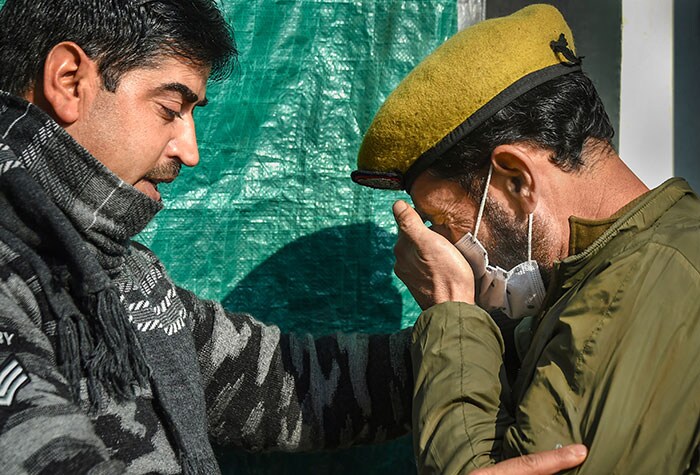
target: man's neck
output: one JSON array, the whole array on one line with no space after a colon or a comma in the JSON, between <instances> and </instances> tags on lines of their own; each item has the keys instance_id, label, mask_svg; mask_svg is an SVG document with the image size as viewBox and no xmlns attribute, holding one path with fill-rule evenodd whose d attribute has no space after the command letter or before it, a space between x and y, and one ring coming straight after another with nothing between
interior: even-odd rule
<instances>
[{"instance_id":1,"label":"man's neck","mask_svg":"<svg viewBox=\"0 0 700 475\"><path fill-rule=\"evenodd\" d=\"M591 220L599 220L608 218L629 203L649 190L647 186L632 172L616 153L612 152L606 156L596 160L590 170L584 170L580 175L576 177L573 190L575 199L570 201L571 205L570 215Z\"/></svg>"},{"instance_id":2,"label":"man's neck","mask_svg":"<svg viewBox=\"0 0 700 475\"><path fill-rule=\"evenodd\" d=\"M561 175L558 185L552 190L554 194L552 202L556 204L551 211L555 214L559 230L559 241L561 245L559 251L559 259L566 257L569 252L570 229L569 218L573 216L587 220L594 221L609 218L626 205L649 190L643 182L627 167L614 150L609 148L597 154L592 153L587 156L585 168L577 172L566 172Z\"/></svg>"}]
</instances>

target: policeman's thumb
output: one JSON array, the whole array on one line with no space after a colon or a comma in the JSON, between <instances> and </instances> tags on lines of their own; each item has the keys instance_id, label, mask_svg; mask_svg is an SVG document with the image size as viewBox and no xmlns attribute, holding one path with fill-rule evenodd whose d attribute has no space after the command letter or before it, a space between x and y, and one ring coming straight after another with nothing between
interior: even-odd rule
<instances>
[{"instance_id":1,"label":"policeman's thumb","mask_svg":"<svg viewBox=\"0 0 700 475\"><path fill-rule=\"evenodd\" d=\"M397 200L393 206L393 213L398 226L400 230L410 236L412 236L422 228L423 224L422 220L418 214L409 204L402 200Z\"/></svg>"}]
</instances>

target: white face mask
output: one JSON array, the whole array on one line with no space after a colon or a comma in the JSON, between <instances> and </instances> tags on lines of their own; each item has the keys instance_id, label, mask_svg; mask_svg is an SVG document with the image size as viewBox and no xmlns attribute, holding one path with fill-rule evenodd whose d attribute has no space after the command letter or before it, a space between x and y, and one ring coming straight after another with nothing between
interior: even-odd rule
<instances>
[{"instance_id":1,"label":"white face mask","mask_svg":"<svg viewBox=\"0 0 700 475\"><path fill-rule=\"evenodd\" d=\"M488 264L488 253L476 237L480 224L486 200L492 172L492 165L488 173L484 194L481 202L473 235L468 233L455 243L455 247L460 251L472 268L475 278L476 304L488 312L499 310L512 319L518 319L536 314L544 299L545 289L537 262L531 259L532 225L532 212L529 216L528 231L528 260L519 264L509 271Z\"/></svg>"}]
</instances>

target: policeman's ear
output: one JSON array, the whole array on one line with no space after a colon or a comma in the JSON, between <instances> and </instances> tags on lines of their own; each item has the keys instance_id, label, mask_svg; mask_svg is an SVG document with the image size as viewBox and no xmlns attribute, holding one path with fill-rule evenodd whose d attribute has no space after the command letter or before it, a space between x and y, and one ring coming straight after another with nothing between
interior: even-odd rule
<instances>
[{"instance_id":1,"label":"policeman's ear","mask_svg":"<svg viewBox=\"0 0 700 475\"><path fill-rule=\"evenodd\" d=\"M539 159L540 151L526 145L517 143L499 145L492 151L491 162L493 166L493 171L491 182L495 194L494 198L501 198L501 202L507 202L515 214L522 216L526 216L536 208L539 197L538 192L539 177L533 159Z\"/></svg>"},{"instance_id":2,"label":"policeman's ear","mask_svg":"<svg viewBox=\"0 0 700 475\"><path fill-rule=\"evenodd\" d=\"M87 109L87 105L94 96L101 83L97 64L89 58L80 46L73 42L66 41L55 45L47 55L39 85L43 94L42 100L47 111L61 125L65 127L76 122Z\"/></svg>"}]
</instances>

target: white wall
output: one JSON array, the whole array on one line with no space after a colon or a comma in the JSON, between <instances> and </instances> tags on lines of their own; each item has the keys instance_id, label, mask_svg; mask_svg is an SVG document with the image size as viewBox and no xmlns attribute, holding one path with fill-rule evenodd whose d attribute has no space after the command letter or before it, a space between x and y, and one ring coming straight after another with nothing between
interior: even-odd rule
<instances>
[{"instance_id":1,"label":"white wall","mask_svg":"<svg viewBox=\"0 0 700 475\"><path fill-rule=\"evenodd\" d=\"M461 30L486 19L486 0L457 0L458 24L458 30Z\"/></svg>"},{"instance_id":2,"label":"white wall","mask_svg":"<svg viewBox=\"0 0 700 475\"><path fill-rule=\"evenodd\" d=\"M673 0L622 0L622 53L619 145L621 157L649 187L654 187L673 175Z\"/></svg>"}]
</instances>

